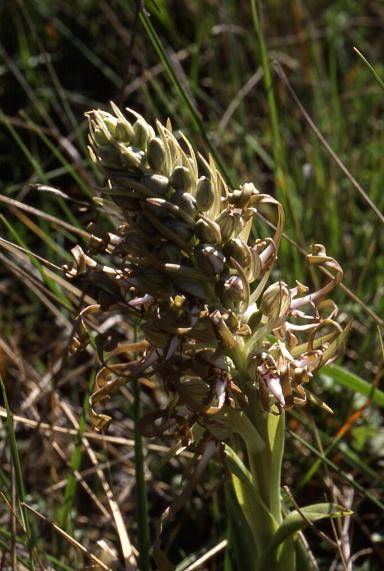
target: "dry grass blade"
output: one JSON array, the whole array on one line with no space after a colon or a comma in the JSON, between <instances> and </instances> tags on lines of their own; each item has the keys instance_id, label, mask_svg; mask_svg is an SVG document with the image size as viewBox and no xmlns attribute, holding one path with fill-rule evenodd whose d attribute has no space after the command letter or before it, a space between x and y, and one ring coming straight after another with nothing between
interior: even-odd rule
<instances>
[{"instance_id":1,"label":"dry grass blade","mask_svg":"<svg viewBox=\"0 0 384 571\"><path fill-rule=\"evenodd\" d=\"M14 570L17 571L17 560L16 545L18 536L17 531L18 526L24 535L26 530L21 520L17 515L15 498L12 491L12 502L9 501L4 492L0 491L0 496L3 501L8 508L10 512L12 519L12 530L11 547L12 567L12 571ZM34 557L41 571L47 571L40 559L37 552L36 548L34 546L33 551Z\"/></svg>"},{"instance_id":2,"label":"dry grass blade","mask_svg":"<svg viewBox=\"0 0 384 571\"><path fill-rule=\"evenodd\" d=\"M227 547L227 540L223 540L208 551L185 569L185 571L192 571L197 569L201 569L201 566L221 551Z\"/></svg>"},{"instance_id":3,"label":"dry grass blade","mask_svg":"<svg viewBox=\"0 0 384 571\"><path fill-rule=\"evenodd\" d=\"M37 260L47 266L53 269L58 271L62 271L62 268L49 261L35 253L9 241L1 237L0 238L0 245L5 246L7 250L13 251L11 250L16 250L25 254L29 257L31 257Z\"/></svg>"},{"instance_id":4,"label":"dry grass blade","mask_svg":"<svg viewBox=\"0 0 384 571\"><path fill-rule=\"evenodd\" d=\"M103 515L105 518L109 519L110 515L108 511L99 500L96 495L84 479L82 475L79 471L75 470L73 473L75 478L81 485ZM70 468L70 464L67 459L64 451L56 441L51 444L60 457L66 464L68 468ZM61 482L65 486L67 482L67 478ZM59 488L56 484L55 489ZM47 489L47 493L49 492Z\"/></svg>"},{"instance_id":5,"label":"dry grass blade","mask_svg":"<svg viewBox=\"0 0 384 571\"><path fill-rule=\"evenodd\" d=\"M86 239L90 239L91 234L81 229L76 227L71 224L52 215L46 213L36 208L32 207L14 199L12 199L3 195L0 195L0 202L2 202L9 205L9 206L18 208L41 218L59 226L69 231Z\"/></svg>"},{"instance_id":6,"label":"dry grass blade","mask_svg":"<svg viewBox=\"0 0 384 571\"><path fill-rule=\"evenodd\" d=\"M124 558L126 571L132 571L136 568L134 554L132 545L130 541L121 511L103 471L98 466L98 460L95 453L86 437L83 434L82 442L87 453L93 465L97 468L96 472L101 484L107 499L119 538L122 552ZM76 429L78 429L78 422L67 403L63 402L60 402L60 407Z\"/></svg>"},{"instance_id":7,"label":"dry grass blade","mask_svg":"<svg viewBox=\"0 0 384 571\"><path fill-rule=\"evenodd\" d=\"M60 535L62 536L65 541L80 551L88 557L102 569L109 570L109 567L104 564L101 560L91 553L80 543L70 535L66 532L61 529L58 525L50 521L42 514L24 502L21 504L36 517L42 520Z\"/></svg>"},{"instance_id":8,"label":"dry grass blade","mask_svg":"<svg viewBox=\"0 0 384 571\"><path fill-rule=\"evenodd\" d=\"M293 496L288 486L283 486L284 491L286 492L290 500L294 506L297 511L305 522L314 530L316 534L333 548L337 550L338 544L330 538L321 530L317 528L311 520L307 518L305 514L300 508Z\"/></svg>"},{"instance_id":9,"label":"dry grass blade","mask_svg":"<svg viewBox=\"0 0 384 571\"><path fill-rule=\"evenodd\" d=\"M72 437L77 435L77 430L60 426L52 425L31 419L18 415L13 415L13 419L15 423L19 422L26 426L50 433L53 432L59 433L67 436ZM134 445L134 440L122 437L115 436L96 433L97 432L85 432L83 436L90 440L133 447ZM156 444L148 443L147 445L148 449L162 453L167 453L170 449L169 447ZM0 407L0 418L7 418L7 414L4 408ZM187 457L191 458L193 454L186 452L181 453Z\"/></svg>"}]
</instances>

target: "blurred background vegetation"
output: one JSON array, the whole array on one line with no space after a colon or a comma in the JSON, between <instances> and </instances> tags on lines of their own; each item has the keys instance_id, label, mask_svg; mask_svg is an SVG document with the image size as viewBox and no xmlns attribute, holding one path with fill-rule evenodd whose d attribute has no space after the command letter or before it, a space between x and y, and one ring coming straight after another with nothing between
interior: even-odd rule
<instances>
[{"instance_id":1,"label":"blurred background vegetation","mask_svg":"<svg viewBox=\"0 0 384 571\"><path fill-rule=\"evenodd\" d=\"M137 411L130 386L108 404L114 420L106 438L95 437L87 423L87 399L97 363L94 349L70 358L67 349L75 315L82 305L82 294L54 266L44 269L44 264L7 242L32 251L60 267L90 221L104 218L90 200L101 181L86 154L87 123L83 113L94 107L107 108L110 99L141 112L149 122L170 117L174 126L183 130L203 153L214 151L226 176L234 186L251 179L258 188L279 198L287 209L286 235L278 264L281 277L292 287L293 276L308 284L317 277L307 273L304 255L312 243L321 242L345 269L344 285L334 296L340 308L340 322L354 319L345 354L337 366L328 367L312 382L312 389L334 409L334 416L309 407L290 414L283 480L299 505L332 498L351 506L356 514L337 532L352 556L354 569L384 569L383 503L384 395L380 390L383 361L381 336L384 302L383 212L384 196L384 91L377 78L384 78L384 2L371 0L273 0L262 2L260 23L252 12L257 3L210 0L148 1L144 12L140 3L123 0L17 0L0 2L0 372L14 417L14 434L7 424L7 408L1 408L0 473L0 536L1 568L87 569L92 555L118 568L129 568L129 552L138 542L136 513L144 508L136 499L134 442ZM182 569L230 569L225 553L226 524L224 498L225 474L218 461L185 509L166 532L165 541L171 557ZM160 514L178 493L183 473L188 470L188 456L164 461L169 442L143 442L151 536ZM338 553L311 529L307 535L321 569L343 569ZM164 393L149 380L142 379L142 408L164 401ZM314 131L293 92L337 156L335 160ZM69 543L49 524L54 520L86 549ZM374 67L376 76L353 48L357 47ZM45 521L29 510L20 500L44 515ZM214 549L206 563L198 558ZM282 69L290 86L276 70ZM268 69L273 83L268 86Z\"/></svg>"}]
</instances>

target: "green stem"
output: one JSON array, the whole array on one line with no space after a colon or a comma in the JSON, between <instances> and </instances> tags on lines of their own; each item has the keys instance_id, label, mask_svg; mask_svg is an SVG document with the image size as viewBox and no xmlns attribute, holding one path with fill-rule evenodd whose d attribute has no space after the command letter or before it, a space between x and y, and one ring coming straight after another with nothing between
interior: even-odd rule
<instances>
[{"instance_id":1,"label":"green stem","mask_svg":"<svg viewBox=\"0 0 384 571\"><path fill-rule=\"evenodd\" d=\"M251 470L253 476L263 500L278 524L282 519L280 492L281 486L281 471L284 448L285 422L285 416L284 411L278 416L264 411L259 401L258 394L250 396L250 402L248 410L248 417L254 425L265 443L265 447L260 451L249 454L249 463Z\"/></svg>"},{"instance_id":2,"label":"green stem","mask_svg":"<svg viewBox=\"0 0 384 571\"><path fill-rule=\"evenodd\" d=\"M281 492L281 474L285 435L285 414L283 410L280 415L275 415L263 409L257 392L247 390L248 376L245 367L245 359L243 347L239 345L231 351L231 356L235 364L238 375L238 381L243 390L247 393L249 400L247 415L259 434L265 445L262 449L254 447L251 442L247 443L248 465L252 476L253 492L258 501L257 505L262 506L264 509L258 509L254 517L258 518L257 526L252 526L254 531L258 529L263 533L262 542L256 541L259 546L258 559L260 565L264 555L260 550L260 543L265 549L282 520ZM294 560L293 545L286 544L283 558L286 571L294 571L295 567ZM249 513L244 515L249 518Z\"/></svg>"}]
</instances>

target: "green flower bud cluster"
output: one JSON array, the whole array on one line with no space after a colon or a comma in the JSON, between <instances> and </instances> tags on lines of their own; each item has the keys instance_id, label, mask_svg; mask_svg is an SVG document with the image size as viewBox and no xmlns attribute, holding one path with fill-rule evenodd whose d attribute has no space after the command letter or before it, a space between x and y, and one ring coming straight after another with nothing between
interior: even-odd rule
<instances>
[{"instance_id":1,"label":"green flower bud cluster","mask_svg":"<svg viewBox=\"0 0 384 571\"><path fill-rule=\"evenodd\" d=\"M277 256L284 220L283 208L274 197L259 192L251 182L233 190L228 187L211 157L196 156L191 144L184 135L172 131L171 124L156 123L156 131L140 114L128 109L128 117L112 104L112 113L96 110L89 113L89 153L104 175L107 183L96 203L112 212L117 232L93 238L98 252L110 261L110 267L93 260L91 251L85 255L77 246L74 266L66 271L72 278L81 271L96 286L104 273L103 288L109 291L110 307L123 306L128 314L141 317L144 340L142 362L126 365L125 378L154 367L169 392L175 394L177 404L167 409L159 426L185 435L190 432L188 410L216 438L232 431L225 410L244 406L251 390L259 390L262 404L267 411L273 405L279 410L305 401L308 393L302 386L320 366L334 357L339 347L340 328L333 320L335 312L322 319L320 309L324 296L342 279L341 267L317 244L308 258L310 265L327 267L333 276L324 287L310 295L302 283L293 288L280 281L265 288ZM274 236L250 241L253 220L263 206L277 211ZM101 383L91 399L91 409L98 427L106 418L93 410L119 382L117 372L115 380ZM316 334L319 328L329 329L318 341ZM110 379L112 364L105 375ZM309 315L304 313L302 307L309 308ZM81 338L76 345L85 345Z\"/></svg>"},{"instance_id":2,"label":"green flower bud cluster","mask_svg":"<svg viewBox=\"0 0 384 571\"><path fill-rule=\"evenodd\" d=\"M172 279L174 294L195 296L208 304L214 309L222 307L239 312L245 299L247 289L243 283L244 279L251 283L259 276L262 266L257 248L249 247L246 239L256 209L249 208L262 196L251 183L231 193L213 163L200 159L200 165L190 144L183 140L178 141L172 132L169 122L167 127L157 124L158 133L136 112L130 111L133 121L129 120L113 105L114 115L100 110L89 113L90 131L90 154L108 178L108 188L105 192L105 198L114 202L121 210L122 217L128 224L122 232L125 246L125 254L129 256L129 236L138 233L142 236L143 258L130 266L132 272L140 272L140 266L149 263L148 251L156 260L155 267L157 272ZM143 280L139 279L135 284L142 294L153 292L155 285L148 281L148 288L142 288ZM231 258L237 261L244 271L240 275ZM167 264L179 264L178 273ZM155 236L157 245L152 242Z\"/></svg>"}]
</instances>

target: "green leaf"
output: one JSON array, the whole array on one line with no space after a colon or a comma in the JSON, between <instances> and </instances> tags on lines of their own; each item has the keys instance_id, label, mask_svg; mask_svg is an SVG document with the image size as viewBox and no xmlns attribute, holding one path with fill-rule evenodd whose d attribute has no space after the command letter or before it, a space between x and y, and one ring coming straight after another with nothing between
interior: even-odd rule
<instances>
[{"instance_id":1,"label":"green leaf","mask_svg":"<svg viewBox=\"0 0 384 571\"><path fill-rule=\"evenodd\" d=\"M255 558L256 552L254 548L254 544L251 532L243 513L242 513L238 504L232 493L228 490L226 494L226 500L228 524L228 543L226 555L226 566L225 571L234 571L241 568L244 571L254 571L256 563Z\"/></svg>"},{"instance_id":2,"label":"green leaf","mask_svg":"<svg viewBox=\"0 0 384 571\"><path fill-rule=\"evenodd\" d=\"M272 558L276 559L279 547L295 534L305 528L311 523L318 521L325 518L334 518L347 516L352 514L352 511L336 504L328 503L320 503L303 507L299 512L295 510L288 514L273 536L272 540L267 549L264 556L264 563L266 564Z\"/></svg>"},{"instance_id":3,"label":"green leaf","mask_svg":"<svg viewBox=\"0 0 384 571\"><path fill-rule=\"evenodd\" d=\"M228 467L232 474L232 480L237 500L251 531L253 536L255 556L261 554L265 545L267 544L277 528L277 523L272 514L263 501L252 478L252 475L236 453L230 446L225 445L226 462Z\"/></svg>"},{"instance_id":4,"label":"green leaf","mask_svg":"<svg viewBox=\"0 0 384 571\"><path fill-rule=\"evenodd\" d=\"M265 447L265 443L257 430L248 417L244 412L232 409L234 408L227 407L225 411L225 415L231 426L233 431L239 434L250 451L255 452L259 452Z\"/></svg>"},{"instance_id":5,"label":"green leaf","mask_svg":"<svg viewBox=\"0 0 384 571\"><path fill-rule=\"evenodd\" d=\"M376 388L355 374L340 366L336 365L327 365L321 370L321 374L333 380L338 384L372 399L372 403L384 408L384 392Z\"/></svg>"}]
</instances>

